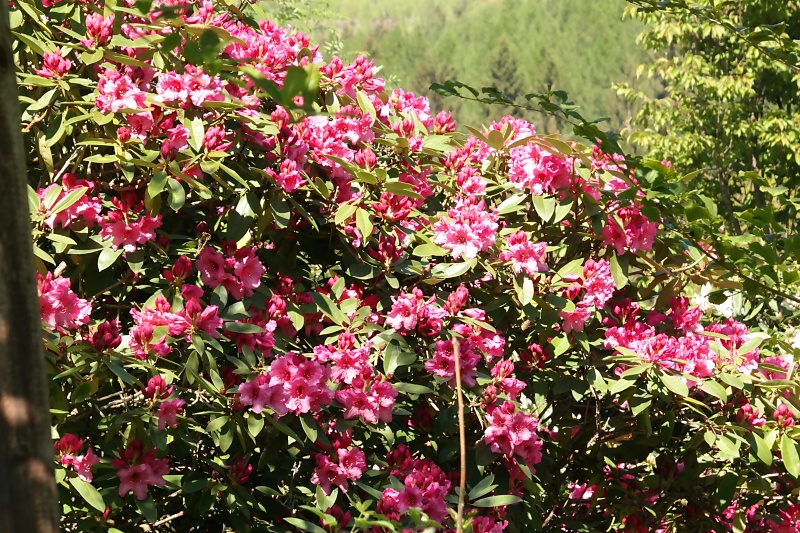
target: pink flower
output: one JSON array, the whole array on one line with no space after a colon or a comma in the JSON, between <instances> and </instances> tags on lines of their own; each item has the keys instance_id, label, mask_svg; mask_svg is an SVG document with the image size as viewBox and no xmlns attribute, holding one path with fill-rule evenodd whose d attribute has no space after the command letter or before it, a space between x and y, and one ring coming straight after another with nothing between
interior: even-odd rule
<instances>
[{"instance_id":1,"label":"pink flower","mask_svg":"<svg viewBox=\"0 0 800 533\"><path fill-rule=\"evenodd\" d=\"M52 273L48 272L46 278L37 273L37 285L41 317L42 321L52 327L73 328L88 324L92 309L89 301L79 298L71 289L70 279L61 277L53 278Z\"/></svg>"},{"instance_id":2,"label":"pink flower","mask_svg":"<svg viewBox=\"0 0 800 533\"><path fill-rule=\"evenodd\" d=\"M127 74L123 74L116 70L112 69L105 69L100 75L97 87L98 91L98 95L96 101L97 108L104 113L114 113L124 109L144 109L145 105L146 94L141 90L133 82Z\"/></svg>"},{"instance_id":3,"label":"pink flower","mask_svg":"<svg viewBox=\"0 0 800 533\"><path fill-rule=\"evenodd\" d=\"M611 297L615 289L615 284L612 276L609 262L605 260L596 261L588 259L583 269L583 275L584 281L583 286L586 290L586 294L582 301L582 305L589 306L593 305L598 308L602 308Z\"/></svg>"},{"instance_id":4,"label":"pink flower","mask_svg":"<svg viewBox=\"0 0 800 533\"><path fill-rule=\"evenodd\" d=\"M56 453L61 464L66 468L71 467L82 481L88 482L92 482L93 476L91 471L91 467L99 463L99 460L92 450L88 449L85 455L77 455L83 445L83 441L73 434L66 434L58 441L54 445Z\"/></svg>"},{"instance_id":5,"label":"pink flower","mask_svg":"<svg viewBox=\"0 0 800 533\"><path fill-rule=\"evenodd\" d=\"M156 100L163 103L171 103L176 102L183 103L187 101L188 95L188 90L185 78L180 74L173 72L164 72L159 74L158 81L156 85Z\"/></svg>"},{"instance_id":6,"label":"pink flower","mask_svg":"<svg viewBox=\"0 0 800 533\"><path fill-rule=\"evenodd\" d=\"M586 307L580 304L572 311L568 311L564 310L559 312L559 317L563 318L562 327L564 332L569 333L573 331L578 332L583 332L585 324L591 316L590 310Z\"/></svg>"},{"instance_id":7,"label":"pink flower","mask_svg":"<svg viewBox=\"0 0 800 533\"><path fill-rule=\"evenodd\" d=\"M163 479L156 476L149 464L138 464L127 468L118 469L117 474L120 480L119 494L121 498L132 491L138 500L144 500L147 496L149 486L163 486L165 483Z\"/></svg>"},{"instance_id":8,"label":"pink flower","mask_svg":"<svg viewBox=\"0 0 800 533\"><path fill-rule=\"evenodd\" d=\"M433 227L435 243L450 251L453 259L472 259L480 252L485 251L494 245L495 235L498 228L497 220L498 216L496 211L487 211L484 200L474 203L465 203L457 208L448 211L447 217L436 222Z\"/></svg>"},{"instance_id":9,"label":"pink flower","mask_svg":"<svg viewBox=\"0 0 800 533\"><path fill-rule=\"evenodd\" d=\"M345 410L343 415L345 419L360 418L363 423L370 424L377 423L378 419L377 413L379 408L377 400L362 390L351 387L345 387L340 389L336 393L336 399L344 406Z\"/></svg>"},{"instance_id":10,"label":"pink flower","mask_svg":"<svg viewBox=\"0 0 800 533\"><path fill-rule=\"evenodd\" d=\"M507 237L506 242L507 249L502 252L499 257L502 261L511 262L512 270L518 274L523 272L530 277L539 272L546 271L548 267L545 261L545 257L546 243L532 243L525 232L520 230Z\"/></svg>"},{"instance_id":11,"label":"pink flower","mask_svg":"<svg viewBox=\"0 0 800 533\"><path fill-rule=\"evenodd\" d=\"M116 320L106 321L98 325L96 332L92 335L92 344L98 351L103 352L116 348L120 345L122 340L119 333L118 325Z\"/></svg>"},{"instance_id":12,"label":"pink flower","mask_svg":"<svg viewBox=\"0 0 800 533\"><path fill-rule=\"evenodd\" d=\"M87 38L80 41L83 46L87 48L94 48L98 45L106 44L111 40L113 29L114 19L113 15L104 18L100 13L90 13L86 15L85 23Z\"/></svg>"},{"instance_id":13,"label":"pink flower","mask_svg":"<svg viewBox=\"0 0 800 533\"><path fill-rule=\"evenodd\" d=\"M297 163L291 159L285 159L281 162L278 173L271 169L267 169L266 172L285 192L290 194L296 191L308 182L298 169Z\"/></svg>"},{"instance_id":14,"label":"pink flower","mask_svg":"<svg viewBox=\"0 0 800 533\"><path fill-rule=\"evenodd\" d=\"M340 470L347 479L355 481L360 478L366 469L366 465L365 454L359 449L354 447L347 450L339 448L337 452Z\"/></svg>"},{"instance_id":15,"label":"pink flower","mask_svg":"<svg viewBox=\"0 0 800 533\"><path fill-rule=\"evenodd\" d=\"M146 387L142 387L142 392L145 398L150 399L160 399L162 400L167 398L173 393L173 387L168 385L162 376L157 375L150 378Z\"/></svg>"},{"instance_id":16,"label":"pink flower","mask_svg":"<svg viewBox=\"0 0 800 533\"><path fill-rule=\"evenodd\" d=\"M117 470L117 475L120 479L119 496L123 497L132 491L137 499L142 500L146 498L150 486L163 487L166 483L163 477L169 473L168 459L155 459L155 448L144 453L144 444L138 440L134 440L124 449L120 449L120 459L113 460L112 464Z\"/></svg>"},{"instance_id":17,"label":"pink flower","mask_svg":"<svg viewBox=\"0 0 800 533\"><path fill-rule=\"evenodd\" d=\"M323 454L317 454L316 459L317 466L311 478L311 482L320 486L325 494L329 495L334 485L340 487L344 493L347 491L347 478L340 467Z\"/></svg>"},{"instance_id":18,"label":"pink flower","mask_svg":"<svg viewBox=\"0 0 800 533\"><path fill-rule=\"evenodd\" d=\"M43 77L50 78L63 78L66 73L72 68L72 62L67 58L63 57L61 49L57 48L54 52L45 52L43 58L43 64L41 69L36 70L36 73Z\"/></svg>"},{"instance_id":19,"label":"pink flower","mask_svg":"<svg viewBox=\"0 0 800 533\"><path fill-rule=\"evenodd\" d=\"M179 152L185 151L188 146L189 132L185 126L179 124L166 130L167 136L162 142L161 151L162 156L168 160L174 159Z\"/></svg>"},{"instance_id":20,"label":"pink flower","mask_svg":"<svg viewBox=\"0 0 800 533\"><path fill-rule=\"evenodd\" d=\"M185 401L179 398L175 398L175 399L163 402L159 405L157 413L158 421L158 430L164 430L167 426L172 427L177 427L177 415L182 413Z\"/></svg>"},{"instance_id":21,"label":"pink flower","mask_svg":"<svg viewBox=\"0 0 800 533\"><path fill-rule=\"evenodd\" d=\"M75 456L71 465L81 480L87 482L92 482L93 478L91 467L99 463L99 459L90 448L88 449L86 454Z\"/></svg>"},{"instance_id":22,"label":"pink flower","mask_svg":"<svg viewBox=\"0 0 800 533\"><path fill-rule=\"evenodd\" d=\"M112 211L105 220L100 221L101 230L99 235L105 240L112 239L111 247L115 250L121 248L128 253L132 253L136 251L139 245L155 240L156 236L155 230L161 226L161 215L151 216L143 215L137 220L131 220L120 211Z\"/></svg>"},{"instance_id":23,"label":"pink flower","mask_svg":"<svg viewBox=\"0 0 800 533\"><path fill-rule=\"evenodd\" d=\"M205 285L214 290L220 284L225 273L225 261L223 256L211 247L207 246L203 248L198 256L196 265L203 283Z\"/></svg>"},{"instance_id":24,"label":"pink flower","mask_svg":"<svg viewBox=\"0 0 800 533\"><path fill-rule=\"evenodd\" d=\"M84 187L90 190L94 188L94 182L78 179L74 174L65 173L62 179L61 191L53 201L50 208L45 208L45 197L60 185L53 184L36 192L40 202L40 214L46 217L44 223L53 230L57 227L70 228L76 225L78 230L83 225L90 227L102 219L101 215L102 203L98 198L86 194L79 198L76 202L54 214L49 211L65 197L76 190Z\"/></svg>"}]
</instances>

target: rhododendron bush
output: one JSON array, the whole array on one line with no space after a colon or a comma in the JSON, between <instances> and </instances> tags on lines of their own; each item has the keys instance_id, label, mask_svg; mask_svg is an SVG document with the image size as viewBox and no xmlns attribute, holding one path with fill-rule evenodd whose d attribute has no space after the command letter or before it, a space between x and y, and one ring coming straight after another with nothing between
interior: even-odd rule
<instances>
[{"instance_id":1,"label":"rhododendron bush","mask_svg":"<svg viewBox=\"0 0 800 533\"><path fill-rule=\"evenodd\" d=\"M714 278L714 251L676 232L669 221L669 198L644 186L670 169L659 162L642 166L601 149L537 134L531 124L511 117L463 135L448 112L433 114L424 98L386 87L370 60L325 59L307 37L260 18L258 5L41 2L21 0L12 7L28 164L40 307L50 373L55 461L65 531L126 531L145 526L157 531L403 531L455 529L463 475L464 531L795 531L800 509L795 499L800 466L794 352L755 317L724 318L682 297L684 287ZM465 470L460 469L458 393L464 394Z\"/></svg>"}]
</instances>

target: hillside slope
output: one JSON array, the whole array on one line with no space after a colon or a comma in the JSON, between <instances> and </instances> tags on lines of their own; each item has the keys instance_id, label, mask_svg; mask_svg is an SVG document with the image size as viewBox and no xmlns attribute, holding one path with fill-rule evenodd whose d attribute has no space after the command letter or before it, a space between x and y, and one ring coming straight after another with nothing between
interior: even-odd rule
<instances>
[{"instance_id":1,"label":"hillside slope","mask_svg":"<svg viewBox=\"0 0 800 533\"><path fill-rule=\"evenodd\" d=\"M428 90L430 83L454 78L476 87L493 86L520 99L527 93L542 91L551 83L554 88L566 90L586 117L610 117L612 128L619 129L631 112L611 89L612 82L634 79L636 68L646 57L634 41L642 26L630 20L621 21L625 0L429 0L423 4L418 0L331 0L328 5L335 20L333 24L341 40L341 54L348 59L363 51L382 65L389 84L429 96L435 109L445 105L442 99ZM511 110L465 102L449 97L445 107L456 112L458 120L470 123L485 123L505 114ZM525 117L551 132L558 125L544 117L528 112Z\"/></svg>"}]
</instances>

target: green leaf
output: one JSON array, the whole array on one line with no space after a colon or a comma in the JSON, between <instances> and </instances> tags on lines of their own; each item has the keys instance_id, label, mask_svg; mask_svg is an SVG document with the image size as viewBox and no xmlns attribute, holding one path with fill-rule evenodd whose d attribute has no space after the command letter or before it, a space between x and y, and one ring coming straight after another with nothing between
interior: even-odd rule
<instances>
[{"instance_id":1,"label":"green leaf","mask_svg":"<svg viewBox=\"0 0 800 533\"><path fill-rule=\"evenodd\" d=\"M98 257L98 270L102 271L108 268L115 263L117 259L121 256L124 251L122 248L115 250L110 247L103 248Z\"/></svg>"},{"instance_id":2,"label":"green leaf","mask_svg":"<svg viewBox=\"0 0 800 533\"><path fill-rule=\"evenodd\" d=\"M376 111L372 103L364 92L358 89L357 94L357 102L360 108L374 119L376 118Z\"/></svg>"},{"instance_id":3,"label":"green leaf","mask_svg":"<svg viewBox=\"0 0 800 533\"><path fill-rule=\"evenodd\" d=\"M797 443L786 433L781 436L780 447L782 460L786 469L792 476L796 478L800 477L800 454L798 454L798 448Z\"/></svg>"},{"instance_id":4,"label":"green leaf","mask_svg":"<svg viewBox=\"0 0 800 533\"><path fill-rule=\"evenodd\" d=\"M724 402L727 402L728 395L726 389L717 382L712 380L706 380L701 384L699 388L705 392L720 399Z\"/></svg>"},{"instance_id":5,"label":"green leaf","mask_svg":"<svg viewBox=\"0 0 800 533\"><path fill-rule=\"evenodd\" d=\"M116 361L110 360L105 363L107 368L108 368L118 377L125 383L129 385L136 385L136 380Z\"/></svg>"},{"instance_id":6,"label":"green leaf","mask_svg":"<svg viewBox=\"0 0 800 533\"><path fill-rule=\"evenodd\" d=\"M362 243L367 243L372 235L373 229L373 223L371 222L369 213L365 209L358 207L355 212L356 220L356 225L362 237L361 239Z\"/></svg>"},{"instance_id":7,"label":"green leaf","mask_svg":"<svg viewBox=\"0 0 800 533\"><path fill-rule=\"evenodd\" d=\"M154 198L160 194L164 189L167 183L168 179L167 173L162 171L155 174L151 180L148 184L147 190L147 194L152 198Z\"/></svg>"},{"instance_id":8,"label":"green leaf","mask_svg":"<svg viewBox=\"0 0 800 533\"><path fill-rule=\"evenodd\" d=\"M408 183L397 181L385 181L384 186L385 190L393 194L417 199L422 199L423 197L416 192L414 186Z\"/></svg>"},{"instance_id":9,"label":"green leaf","mask_svg":"<svg viewBox=\"0 0 800 533\"><path fill-rule=\"evenodd\" d=\"M319 433L318 428L313 425L304 417L300 417L301 425L304 431L310 442L316 442Z\"/></svg>"},{"instance_id":10,"label":"green leaf","mask_svg":"<svg viewBox=\"0 0 800 533\"><path fill-rule=\"evenodd\" d=\"M505 140L503 134L498 130L493 130L489 131L488 138L488 145L497 150L502 150Z\"/></svg>"},{"instance_id":11,"label":"green leaf","mask_svg":"<svg viewBox=\"0 0 800 533\"><path fill-rule=\"evenodd\" d=\"M324 529L315 524L302 519L293 517L283 519L288 523L304 531L315 533L328 533Z\"/></svg>"},{"instance_id":12,"label":"green leaf","mask_svg":"<svg viewBox=\"0 0 800 533\"><path fill-rule=\"evenodd\" d=\"M397 368L401 366L407 366L413 364L417 359L416 354L412 351L403 349L403 347L395 343L390 340L386 345L383 357L383 365L385 374L389 375L394 373Z\"/></svg>"},{"instance_id":13,"label":"green leaf","mask_svg":"<svg viewBox=\"0 0 800 533\"><path fill-rule=\"evenodd\" d=\"M201 117L195 117L190 121L186 120L185 125L190 133L188 143L198 154L201 150L205 133L204 129L203 120Z\"/></svg>"},{"instance_id":14,"label":"green leaf","mask_svg":"<svg viewBox=\"0 0 800 533\"><path fill-rule=\"evenodd\" d=\"M431 270L430 276L433 278L442 279L446 279L459 276L464 274L471 269L477 264L477 259L475 258L461 263L442 263L434 266Z\"/></svg>"},{"instance_id":15,"label":"green leaf","mask_svg":"<svg viewBox=\"0 0 800 533\"><path fill-rule=\"evenodd\" d=\"M455 150L451 143L452 139L449 135L430 135L423 139L423 148L436 151L437 152L449 152Z\"/></svg>"},{"instance_id":16,"label":"green leaf","mask_svg":"<svg viewBox=\"0 0 800 533\"><path fill-rule=\"evenodd\" d=\"M327 295L315 291L312 292L312 296L320 311L321 311L338 325L341 325L348 321L347 317Z\"/></svg>"},{"instance_id":17,"label":"green leaf","mask_svg":"<svg viewBox=\"0 0 800 533\"><path fill-rule=\"evenodd\" d=\"M616 253L614 253L611 258L610 263L611 273L614 280L616 289L620 289L624 287L628 282L628 278L627 273L623 271Z\"/></svg>"},{"instance_id":18,"label":"green leaf","mask_svg":"<svg viewBox=\"0 0 800 533\"><path fill-rule=\"evenodd\" d=\"M152 496L148 495L148 496L145 500L141 500L135 499L136 505L140 513L144 516L147 521L151 523L155 523L158 519L158 513Z\"/></svg>"},{"instance_id":19,"label":"green leaf","mask_svg":"<svg viewBox=\"0 0 800 533\"><path fill-rule=\"evenodd\" d=\"M470 503L471 506L476 507L495 507L512 505L522 501L518 496L510 495L500 495L483 498Z\"/></svg>"},{"instance_id":20,"label":"green leaf","mask_svg":"<svg viewBox=\"0 0 800 533\"><path fill-rule=\"evenodd\" d=\"M198 479L188 480L184 479L181 488L183 494L188 494L202 490L210 486L210 479Z\"/></svg>"},{"instance_id":21,"label":"green leaf","mask_svg":"<svg viewBox=\"0 0 800 533\"><path fill-rule=\"evenodd\" d=\"M409 383L393 383L394 388L399 392L410 394L417 394L415 395L427 394L433 392L430 388L425 386Z\"/></svg>"},{"instance_id":22,"label":"green leaf","mask_svg":"<svg viewBox=\"0 0 800 533\"><path fill-rule=\"evenodd\" d=\"M593 388L602 393L608 392L608 385L603 377L597 368L590 368L588 372L586 378L588 382Z\"/></svg>"},{"instance_id":23,"label":"green leaf","mask_svg":"<svg viewBox=\"0 0 800 533\"><path fill-rule=\"evenodd\" d=\"M99 511L104 512L106 508L106 505L102 496L96 488L89 483L83 481L76 477L69 479L69 482L87 503Z\"/></svg>"},{"instance_id":24,"label":"green leaf","mask_svg":"<svg viewBox=\"0 0 800 533\"><path fill-rule=\"evenodd\" d=\"M167 182L167 186L169 190L167 204L176 212L180 210L185 204L185 192L183 187L180 182L170 177Z\"/></svg>"},{"instance_id":25,"label":"green leaf","mask_svg":"<svg viewBox=\"0 0 800 533\"><path fill-rule=\"evenodd\" d=\"M614 382L610 386L608 391L610 395L616 395L626 390L631 387L636 383L637 379L636 376L631 378L620 379Z\"/></svg>"},{"instance_id":26,"label":"green leaf","mask_svg":"<svg viewBox=\"0 0 800 533\"><path fill-rule=\"evenodd\" d=\"M771 448L763 438L754 433L750 433L745 437L750 447L751 453L766 465L769 466L773 463L773 456Z\"/></svg>"},{"instance_id":27,"label":"green leaf","mask_svg":"<svg viewBox=\"0 0 800 533\"><path fill-rule=\"evenodd\" d=\"M689 393L688 387L683 378L682 377L670 375L659 371L659 378L666 388L675 394L682 397L686 397Z\"/></svg>"},{"instance_id":28,"label":"green leaf","mask_svg":"<svg viewBox=\"0 0 800 533\"><path fill-rule=\"evenodd\" d=\"M229 421L229 417L225 416L220 416L210 421L206 428L206 433L212 433L219 430Z\"/></svg>"},{"instance_id":29,"label":"green leaf","mask_svg":"<svg viewBox=\"0 0 800 533\"><path fill-rule=\"evenodd\" d=\"M502 215L509 213L514 212L520 209L520 205L528 198L528 194L518 194L508 198L501 203L497 207L497 214Z\"/></svg>"},{"instance_id":30,"label":"green leaf","mask_svg":"<svg viewBox=\"0 0 800 533\"><path fill-rule=\"evenodd\" d=\"M449 254L447 250L435 244L431 243L427 243L415 247L412 251L412 255L419 257L441 256Z\"/></svg>"},{"instance_id":31,"label":"green leaf","mask_svg":"<svg viewBox=\"0 0 800 533\"><path fill-rule=\"evenodd\" d=\"M88 189L87 187L81 187L72 191L54 205L49 211L50 214L56 214L70 207L83 197Z\"/></svg>"},{"instance_id":32,"label":"green leaf","mask_svg":"<svg viewBox=\"0 0 800 533\"><path fill-rule=\"evenodd\" d=\"M489 475L481 480L478 484L476 484L468 494L467 498L471 501L484 495L493 490L498 486L494 482L494 475Z\"/></svg>"},{"instance_id":33,"label":"green leaf","mask_svg":"<svg viewBox=\"0 0 800 533\"><path fill-rule=\"evenodd\" d=\"M731 458L737 458L739 455L739 449L740 445L739 441L734 441L724 435L719 435L716 440L716 444L722 454Z\"/></svg>"},{"instance_id":34,"label":"green leaf","mask_svg":"<svg viewBox=\"0 0 800 533\"><path fill-rule=\"evenodd\" d=\"M536 196L532 196L532 202L537 213L544 222L550 221L555 211L556 201L554 197Z\"/></svg>"},{"instance_id":35,"label":"green leaf","mask_svg":"<svg viewBox=\"0 0 800 533\"><path fill-rule=\"evenodd\" d=\"M248 323L242 322L228 322L224 324L224 329L231 332L235 333L246 334L251 334L260 333L264 332L264 328L255 324Z\"/></svg>"},{"instance_id":36,"label":"green leaf","mask_svg":"<svg viewBox=\"0 0 800 533\"><path fill-rule=\"evenodd\" d=\"M325 495L320 485L318 485L316 489L315 498L318 509L322 511L326 511L333 506L336 502L338 494L338 489L334 487L329 495Z\"/></svg>"},{"instance_id":37,"label":"green leaf","mask_svg":"<svg viewBox=\"0 0 800 533\"><path fill-rule=\"evenodd\" d=\"M264 427L265 423L263 417L254 413L252 413L248 416L247 421L248 431L254 439L260 434Z\"/></svg>"}]
</instances>

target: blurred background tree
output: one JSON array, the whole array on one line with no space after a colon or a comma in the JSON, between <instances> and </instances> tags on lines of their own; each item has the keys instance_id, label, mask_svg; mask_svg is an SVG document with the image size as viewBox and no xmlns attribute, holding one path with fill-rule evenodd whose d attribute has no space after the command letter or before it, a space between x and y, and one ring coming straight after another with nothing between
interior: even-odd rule
<instances>
[{"instance_id":1,"label":"blurred background tree","mask_svg":"<svg viewBox=\"0 0 800 533\"><path fill-rule=\"evenodd\" d=\"M611 129L620 130L636 108L636 102L618 98L611 87L613 82L623 80L634 82L637 65L649 59L649 53L636 45L636 37L643 29L642 23L635 20L622 21L625 0L590 1L586 0L507 0L478 1L431 0L422 8L417 0L329 0L343 57L350 59L363 52L394 74L388 80L390 87L398 86L428 97L435 112L445 107L454 112L458 121L473 124L488 123L512 112L512 108L448 99L446 103L428 87L433 83L456 79L475 87L492 86L520 101L526 93L547 91L548 86L567 91L585 117L609 117ZM522 115L547 133L565 129L563 124L546 115L516 110L511 114ZM641 79L635 86L646 95L656 95L659 87L658 79Z\"/></svg>"},{"instance_id":2,"label":"blurred background tree","mask_svg":"<svg viewBox=\"0 0 800 533\"><path fill-rule=\"evenodd\" d=\"M627 15L645 25L638 42L657 57L641 67L640 74L664 81L666 93L654 96L635 89L628 83L619 83L618 92L633 104L639 104L638 113L626 130L631 142L654 157L670 160L683 172L698 171L688 183L719 203L730 233L740 234L747 229L761 228L769 234L796 229L798 174L800 167L800 124L797 112L800 67L795 50L782 44L800 38L800 14L796 0L744 0L725 2L705 0L701 2L666 2L654 9L653 2L641 1L627 9ZM764 191L782 195L781 201L770 202Z\"/></svg>"}]
</instances>

